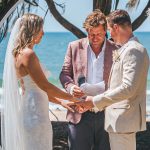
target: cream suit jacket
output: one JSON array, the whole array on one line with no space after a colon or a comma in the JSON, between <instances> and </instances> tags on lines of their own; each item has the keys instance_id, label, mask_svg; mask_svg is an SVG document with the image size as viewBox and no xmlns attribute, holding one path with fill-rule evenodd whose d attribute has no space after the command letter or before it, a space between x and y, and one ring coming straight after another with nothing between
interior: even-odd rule
<instances>
[{"instance_id":1,"label":"cream suit jacket","mask_svg":"<svg viewBox=\"0 0 150 150\"><path fill-rule=\"evenodd\" d=\"M108 85L108 90L102 94L98 95L93 98L94 103L100 110L105 108L105 130L109 132L117 132L121 133L134 132L141 131L146 129L146 88L147 78L149 63L149 58L146 50L138 41L136 37L132 37L131 39L118 50L114 53L114 63L113 63L109 78Z\"/></svg>"}]
</instances>

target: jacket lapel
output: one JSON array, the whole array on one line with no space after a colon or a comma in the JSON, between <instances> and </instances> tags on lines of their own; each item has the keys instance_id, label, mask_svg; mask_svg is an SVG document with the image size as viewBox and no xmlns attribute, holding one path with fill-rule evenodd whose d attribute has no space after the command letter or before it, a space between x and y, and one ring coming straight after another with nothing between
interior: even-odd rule
<instances>
[{"instance_id":1,"label":"jacket lapel","mask_svg":"<svg viewBox=\"0 0 150 150\"><path fill-rule=\"evenodd\" d=\"M107 82L108 84L108 80L111 68L112 64L112 49L111 51L112 47L111 49L110 44L107 39L106 41L106 46L104 56L104 67L103 78L105 82L106 86L105 88L107 89L108 85Z\"/></svg>"},{"instance_id":2,"label":"jacket lapel","mask_svg":"<svg viewBox=\"0 0 150 150\"><path fill-rule=\"evenodd\" d=\"M110 86L110 81L111 77L114 64L113 62L110 72L110 74L108 80L108 89Z\"/></svg>"},{"instance_id":3,"label":"jacket lapel","mask_svg":"<svg viewBox=\"0 0 150 150\"><path fill-rule=\"evenodd\" d=\"M80 47L79 51L80 55L79 53L80 57L80 61L82 66L81 65L82 69L82 73L85 77L87 80L87 66L88 68L87 63L87 56L88 42L88 38L87 38L83 39L83 40Z\"/></svg>"}]
</instances>

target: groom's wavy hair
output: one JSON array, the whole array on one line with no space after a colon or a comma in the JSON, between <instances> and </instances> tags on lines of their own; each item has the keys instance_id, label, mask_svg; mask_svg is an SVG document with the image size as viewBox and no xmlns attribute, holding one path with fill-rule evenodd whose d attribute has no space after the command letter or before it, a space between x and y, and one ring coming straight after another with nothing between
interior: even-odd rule
<instances>
[{"instance_id":1,"label":"groom's wavy hair","mask_svg":"<svg viewBox=\"0 0 150 150\"><path fill-rule=\"evenodd\" d=\"M43 27L43 22L44 24L43 20L40 16L33 14L27 13L29 14L26 14L21 17L21 21L19 29L19 34L18 32L17 38L15 44L15 48L13 50L13 56L16 57L16 55L20 53L21 50L33 43L36 36L38 36L38 35L40 31Z\"/></svg>"},{"instance_id":2,"label":"groom's wavy hair","mask_svg":"<svg viewBox=\"0 0 150 150\"><path fill-rule=\"evenodd\" d=\"M116 24L122 26L123 28L129 26L127 27L131 27L132 29L132 25L130 17L127 11L119 9L114 11L113 11L108 15L106 19L107 19L108 24L109 24L112 28L114 24Z\"/></svg>"},{"instance_id":3,"label":"groom's wavy hair","mask_svg":"<svg viewBox=\"0 0 150 150\"><path fill-rule=\"evenodd\" d=\"M88 30L89 29L95 27L99 27L97 26L102 25L103 26L105 31L107 30L107 24L106 17L99 9L95 9L92 13L89 14L85 20L85 23L84 21L83 26L86 30L87 32Z\"/></svg>"}]
</instances>

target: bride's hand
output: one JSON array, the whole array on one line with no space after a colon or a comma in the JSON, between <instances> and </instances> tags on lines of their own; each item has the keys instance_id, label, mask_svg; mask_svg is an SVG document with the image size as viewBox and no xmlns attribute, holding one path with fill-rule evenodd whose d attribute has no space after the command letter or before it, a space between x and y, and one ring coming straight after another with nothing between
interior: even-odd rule
<instances>
[{"instance_id":1,"label":"bride's hand","mask_svg":"<svg viewBox=\"0 0 150 150\"><path fill-rule=\"evenodd\" d=\"M72 105L75 103L73 102L66 102L62 101L61 104L63 107L71 111L71 112L75 112L73 108L71 108L71 104Z\"/></svg>"},{"instance_id":2,"label":"bride's hand","mask_svg":"<svg viewBox=\"0 0 150 150\"><path fill-rule=\"evenodd\" d=\"M76 102L79 102L79 99L78 98L73 96L71 100L69 101L74 103ZM71 102L70 104L72 104Z\"/></svg>"},{"instance_id":3,"label":"bride's hand","mask_svg":"<svg viewBox=\"0 0 150 150\"><path fill-rule=\"evenodd\" d=\"M49 95L48 94L49 101L60 105L69 110L72 112L74 112L74 110L71 106L71 105L75 104L73 103L79 101L75 98L72 98L72 101L67 102L62 99L56 98L57 97L53 97ZM73 101L74 101L74 102L73 102Z\"/></svg>"},{"instance_id":4,"label":"bride's hand","mask_svg":"<svg viewBox=\"0 0 150 150\"><path fill-rule=\"evenodd\" d=\"M82 105L78 105L78 102L80 101L73 103L68 103L69 107L70 107L75 111L79 113L83 113L87 111L89 109L85 109L87 108L80 106Z\"/></svg>"}]
</instances>

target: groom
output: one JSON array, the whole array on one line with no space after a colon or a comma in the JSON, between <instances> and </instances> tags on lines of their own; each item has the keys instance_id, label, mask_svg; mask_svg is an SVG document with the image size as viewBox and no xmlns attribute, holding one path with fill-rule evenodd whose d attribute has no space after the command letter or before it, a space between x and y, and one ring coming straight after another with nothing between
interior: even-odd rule
<instances>
[{"instance_id":1,"label":"groom","mask_svg":"<svg viewBox=\"0 0 150 150\"><path fill-rule=\"evenodd\" d=\"M95 106L100 109L105 109L105 129L109 134L111 150L136 150L136 137L135 139L136 132L146 130L146 90L147 76L149 64L149 60L147 52L145 48L139 42L137 38L133 36L132 30L132 26L130 18L127 12L123 10L117 10L112 12L111 12L107 19L108 27L110 34L114 41L116 43L122 46L120 49L114 52L113 61L114 62L111 71L109 79L108 90L102 94L92 97L87 97L86 100L88 102L80 102L79 104L83 106L87 109L89 109Z\"/></svg>"},{"instance_id":2,"label":"groom","mask_svg":"<svg viewBox=\"0 0 150 150\"><path fill-rule=\"evenodd\" d=\"M88 33L88 37L75 41L71 42L68 47L63 66L60 76L60 80L64 88L70 93L76 97L81 98L85 95L96 95L105 91L105 88L107 88L107 84L110 71L112 63L112 50L116 49L116 45L105 38L106 32L106 28L107 23L104 14L97 10L89 15L85 20L84 27ZM69 142L70 150L110 150L109 142L109 138L107 133L104 129L104 111L98 111L95 107L93 109L82 114L69 112L68 111L67 118L69 121Z\"/></svg>"}]
</instances>

